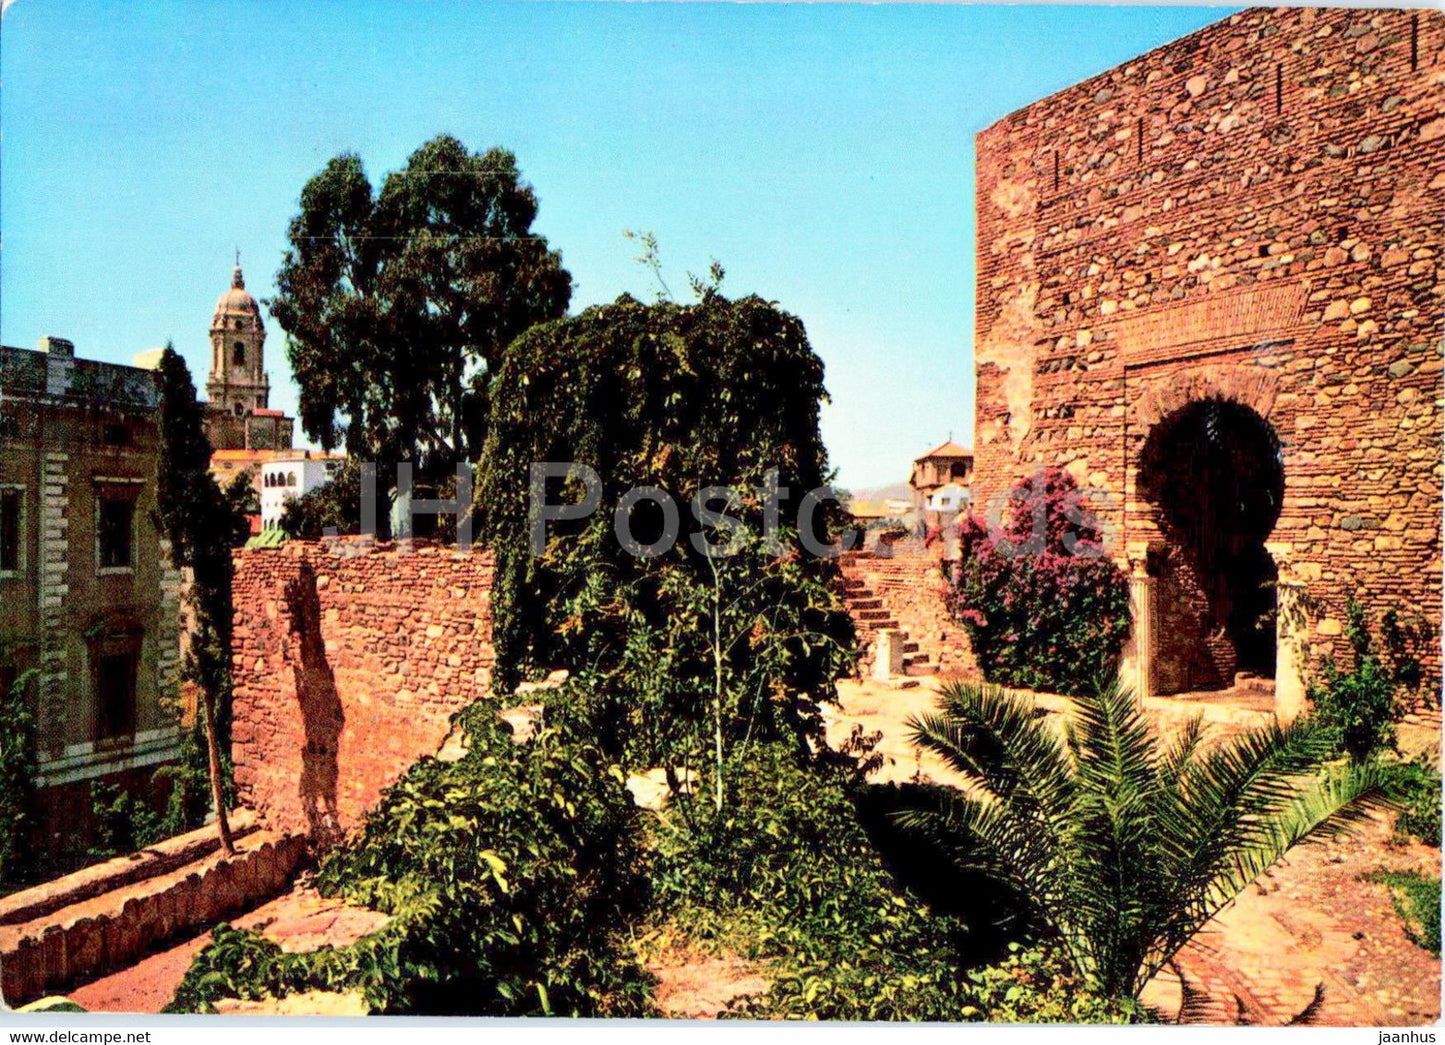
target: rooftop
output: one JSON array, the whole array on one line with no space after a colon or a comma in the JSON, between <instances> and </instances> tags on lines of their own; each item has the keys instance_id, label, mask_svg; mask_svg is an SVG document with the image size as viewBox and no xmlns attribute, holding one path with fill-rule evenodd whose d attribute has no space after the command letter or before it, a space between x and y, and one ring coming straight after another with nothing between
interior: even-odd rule
<instances>
[{"instance_id":1,"label":"rooftop","mask_svg":"<svg viewBox=\"0 0 1445 1045\"><path fill-rule=\"evenodd\" d=\"M933 458L971 457L975 455L972 449L961 446L952 440L949 440L914 460L921 461Z\"/></svg>"},{"instance_id":2,"label":"rooftop","mask_svg":"<svg viewBox=\"0 0 1445 1045\"><path fill-rule=\"evenodd\" d=\"M153 409L159 404L159 392L152 371L132 366L75 357L74 344L62 338L48 337L41 339L38 350L0 345L0 395L10 399L40 400L60 404L95 405L118 409Z\"/></svg>"}]
</instances>

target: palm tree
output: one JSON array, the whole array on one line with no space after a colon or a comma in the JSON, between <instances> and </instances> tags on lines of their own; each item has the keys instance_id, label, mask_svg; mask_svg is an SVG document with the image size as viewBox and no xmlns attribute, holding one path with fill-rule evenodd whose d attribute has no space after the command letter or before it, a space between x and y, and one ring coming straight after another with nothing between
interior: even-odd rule
<instances>
[{"instance_id":1,"label":"palm tree","mask_svg":"<svg viewBox=\"0 0 1445 1045\"><path fill-rule=\"evenodd\" d=\"M939 789L937 805L896 814L903 825L952 850L965 865L996 874L1025 897L1035 917L1058 937L1077 972L1106 998L1133 998L1203 925L1293 846L1362 819L1371 804L1384 804L1381 776L1372 766L1329 767L1331 738L1307 716L1289 725L1272 724L1205 747L1198 717L1167 742L1152 735L1131 693L1115 681L1075 700L1076 711L1061 731L1043 719L1029 701L995 687L956 683L944 689L940 712L909 721L915 743L937 754L967 780L964 789Z\"/></svg>"}]
</instances>

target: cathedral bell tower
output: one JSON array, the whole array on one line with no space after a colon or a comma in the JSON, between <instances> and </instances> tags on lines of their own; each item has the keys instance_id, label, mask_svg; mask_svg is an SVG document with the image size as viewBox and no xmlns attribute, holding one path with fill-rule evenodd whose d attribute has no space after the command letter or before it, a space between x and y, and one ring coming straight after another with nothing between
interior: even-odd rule
<instances>
[{"instance_id":1,"label":"cathedral bell tower","mask_svg":"<svg viewBox=\"0 0 1445 1045\"><path fill-rule=\"evenodd\" d=\"M264 325L257 300L246 291L238 255L230 288L218 300L211 327L212 363L207 383L207 394L213 409L228 411L238 417L245 417L253 411L268 408L269 382L264 369Z\"/></svg>"}]
</instances>

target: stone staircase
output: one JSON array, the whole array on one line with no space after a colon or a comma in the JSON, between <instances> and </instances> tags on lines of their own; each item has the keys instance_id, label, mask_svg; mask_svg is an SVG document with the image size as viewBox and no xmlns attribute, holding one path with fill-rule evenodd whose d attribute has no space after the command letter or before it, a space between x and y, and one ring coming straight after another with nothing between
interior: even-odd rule
<instances>
[{"instance_id":1,"label":"stone staircase","mask_svg":"<svg viewBox=\"0 0 1445 1045\"><path fill-rule=\"evenodd\" d=\"M877 633L884 630L906 631L867 581L860 577L844 577L843 586L843 597L858 634L858 651L860 655L860 674L869 674L876 653ZM922 676L938 674L938 666L918 642L906 637L904 647L904 673L909 676Z\"/></svg>"}]
</instances>

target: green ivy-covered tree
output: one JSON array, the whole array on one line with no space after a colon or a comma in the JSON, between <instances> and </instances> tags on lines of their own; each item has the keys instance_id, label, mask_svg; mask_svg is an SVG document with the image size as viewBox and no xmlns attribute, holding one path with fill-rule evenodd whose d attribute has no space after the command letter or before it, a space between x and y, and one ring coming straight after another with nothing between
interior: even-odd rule
<instances>
[{"instance_id":1,"label":"green ivy-covered tree","mask_svg":"<svg viewBox=\"0 0 1445 1045\"><path fill-rule=\"evenodd\" d=\"M173 566L192 570L187 596L193 615L193 626L184 664L184 675L198 687L200 712L206 737L210 783L222 847L228 854L234 852L227 814L226 787L223 770L229 743L230 647L232 620L232 541L236 524L230 502L209 471L211 447L204 430L203 415L189 370L180 355L168 344L155 374L161 395L158 410L159 450L157 461L157 523L169 539Z\"/></svg>"},{"instance_id":2,"label":"green ivy-covered tree","mask_svg":"<svg viewBox=\"0 0 1445 1045\"><path fill-rule=\"evenodd\" d=\"M822 366L799 319L755 296L730 301L711 289L694 305L642 304L628 296L570 318L535 327L512 345L492 389L492 407L477 502L487 540L497 556L494 602L498 689L508 691L529 666L558 665L599 675L597 721L609 746L649 760L715 767L712 791L720 803L724 765L750 740L817 732L816 700L827 699L852 650L852 628L830 588L832 561L809 552L796 528L803 496L826 486L829 462L818 431L819 405L826 399ZM595 470L599 483L597 508L589 516L550 523L541 554L533 554L532 465L574 461ZM645 555L624 547L615 530L621 516L638 547L658 542L666 514L653 499L628 499L628 491L646 486L666 491L679 508L679 539ZM700 528L694 500L711 486L740 491L732 505L719 496L703 507L732 519ZM550 504L577 502L583 495L582 481L557 476L542 490ZM836 505L823 499L808 521L819 545L831 540ZM736 554L719 558L702 552L700 544L735 544ZM770 514L779 524L770 539L764 531Z\"/></svg>"},{"instance_id":3,"label":"green ivy-covered tree","mask_svg":"<svg viewBox=\"0 0 1445 1045\"><path fill-rule=\"evenodd\" d=\"M299 406L303 430L328 450L341 445L354 457L377 462L381 489L392 488L396 461L416 461L419 479L436 481L453 473L456 462L476 460L482 443L488 380L500 365L508 343L534 323L566 314L572 282L558 255L532 227L539 206L535 193L521 177L514 154L500 148L474 154L452 136L441 135L424 144L374 192L357 155L337 155L304 186L271 309L287 336L288 357L300 391Z\"/></svg>"}]
</instances>

